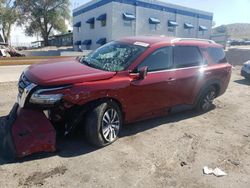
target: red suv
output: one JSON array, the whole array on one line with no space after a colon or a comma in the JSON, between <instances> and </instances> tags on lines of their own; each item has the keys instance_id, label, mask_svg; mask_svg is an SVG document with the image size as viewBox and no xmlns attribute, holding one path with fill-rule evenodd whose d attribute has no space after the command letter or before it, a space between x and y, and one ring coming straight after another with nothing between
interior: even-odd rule
<instances>
[{"instance_id":1,"label":"red suv","mask_svg":"<svg viewBox=\"0 0 250 188\"><path fill-rule=\"evenodd\" d=\"M200 111L204 112L210 109L215 98L221 95L226 91L231 75L231 65L227 63L222 46L210 40L144 36L140 37L130 37L111 42L97 49L85 57L74 59L69 59L58 62L52 62L34 65L25 70L20 79L19 84L18 105L23 108L47 110L49 119L57 130L63 130L66 135L79 126L83 128L87 139L90 143L99 146L104 146L113 142L117 139L123 124L137 121L164 115L184 109L188 109L195 108Z\"/></svg>"}]
</instances>

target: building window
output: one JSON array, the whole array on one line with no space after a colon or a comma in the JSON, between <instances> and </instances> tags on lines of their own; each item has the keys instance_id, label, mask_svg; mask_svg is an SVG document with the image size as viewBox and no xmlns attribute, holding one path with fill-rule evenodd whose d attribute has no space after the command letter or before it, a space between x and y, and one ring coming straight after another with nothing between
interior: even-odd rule
<instances>
[{"instance_id":1,"label":"building window","mask_svg":"<svg viewBox=\"0 0 250 188\"><path fill-rule=\"evenodd\" d=\"M91 23L90 25L90 29L94 29L95 27L94 23Z\"/></svg>"},{"instance_id":2,"label":"building window","mask_svg":"<svg viewBox=\"0 0 250 188\"><path fill-rule=\"evenodd\" d=\"M130 21L124 20L123 23L124 26L131 27L132 25L132 21Z\"/></svg>"},{"instance_id":3,"label":"building window","mask_svg":"<svg viewBox=\"0 0 250 188\"><path fill-rule=\"evenodd\" d=\"M168 22L168 31L171 32L175 32L176 30L176 26L177 28L178 24L176 21L170 20Z\"/></svg>"},{"instance_id":4,"label":"building window","mask_svg":"<svg viewBox=\"0 0 250 188\"><path fill-rule=\"evenodd\" d=\"M102 45L106 44L107 40L106 38L100 38L96 43L100 45Z\"/></svg>"},{"instance_id":5,"label":"building window","mask_svg":"<svg viewBox=\"0 0 250 188\"><path fill-rule=\"evenodd\" d=\"M168 27L168 32L175 32L176 28L174 27Z\"/></svg>"},{"instance_id":6,"label":"building window","mask_svg":"<svg viewBox=\"0 0 250 188\"><path fill-rule=\"evenodd\" d=\"M78 23L74 24L75 25L73 26L77 28L77 32L80 32L81 24L81 22L76 22Z\"/></svg>"},{"instance_id":7,"label":"building window","mask_svg":"<svg viewBox=\"0 0 250 188\"><path fill-rule=\"evenodd\" d=\"M202 36L203 35L206 33L204 32L208 30L206 26L199 26L199 31L202 32Z\"/></svg>"},{"instance_id":8,"label":"building window","mask_svg":"<svg viewBox=\"0 0 250 188\"><path fill-rule=\"evenodd\" d=\"M135 15L131 13L123 13L123 20L124 26L128 26L131 27L132 25L132 21L136 19Z\"/></svg>"},{"instance_id":9,"label":"building window","mask_svg":"<svg viewBox=\"0 0 250 188\"><path fill-rule=\"evenodd\" d=\"M107 23L106 21L107 19L107 14L103 14L99 16L98 16L96 20L100 21L102 27L105 27Z\"/></svg>"},{"instance_id":10,"label":"building window","mask_svg":"<svg viewBox=\"0 0 250 188\"><path fill-rule=\"evenodd\" d=\"M101 26L104 27L106 26L106 20L102 20L101 22Z\"/></svg>"},{"instance_id":11,"label":"building window","mask_svg":"<svg viewBox=\"0 0 250 188\"><path fill-rule=\"evenodd\" d=\"M88 39L86 41L85 39L82 43L82 45L86 47L87 50L89 50L92 43L92 40Z\"/></svg>"},{"instance_id":12,"label":"building window","mask_svg":"<svg viewBox=\"0 0 250 188\"><path fill-rule=\"evenodd\" d=\"M151 17L149 18L150 30L152 31L156 31L158 27L159 23L160 25L160 20L156 18Z\"/></svg>"},{"instance_id":13,"label":"building window","mask_svg":"<svg viewBox=\"0 0 250 188\"><path fill-rule=\"evenodd\" d=\"M89 24L90 24L90 29L94 29L95 27L95 18L94 17L89 19L85 22Z\"/></svg>"},{"instance_id":14,"label":"building window","mask_svg":"<svg viewBox=\"0 0 250 188\"><path fill-rule=\"evenodd\" d=\"M157 24L151 24L149 25L150 27L151 32L152 31L156 31L157 29Z\"/></svg>"},{"instance_id":15,"label":"building window","mask_svg":"<svg viewBox=\"0 0 250 188\"><path fill-rule=\"evenodd\" d=\"M77 51L80 51L81 47L80 47L81 45L81 41L77 41L73 44L77 47Z\"/></svg>"},{"instance_id":16,"label":"building window","mask_svg":"<svg viewBox=\"0 0 250 188\"><path fill-rule=\"evenodd\" d=\"M194 26L190 23L184 23L184 29L189 29L189 30L194 28Z\"/></svg>"}]
</instances>

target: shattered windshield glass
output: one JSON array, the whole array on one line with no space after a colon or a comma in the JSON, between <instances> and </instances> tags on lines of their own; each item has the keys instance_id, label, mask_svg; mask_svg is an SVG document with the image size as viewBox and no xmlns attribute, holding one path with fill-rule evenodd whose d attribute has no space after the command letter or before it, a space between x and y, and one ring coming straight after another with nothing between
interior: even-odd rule
<instances>
[{"instance_id":1,"label":"shattered windshield glass","mask_svg":"<svg viewBox=\"0 0 250 188\"><path fill-rule=\"evenodd\" d=\"M126 69L132 62L134 60L143 52L144 52L146 48L142 46L140 46L119 42L111 42L99 48L91 53L81 60L81 62L91 67L107 71L121 71Z\"/></svg>"}]
</instances>

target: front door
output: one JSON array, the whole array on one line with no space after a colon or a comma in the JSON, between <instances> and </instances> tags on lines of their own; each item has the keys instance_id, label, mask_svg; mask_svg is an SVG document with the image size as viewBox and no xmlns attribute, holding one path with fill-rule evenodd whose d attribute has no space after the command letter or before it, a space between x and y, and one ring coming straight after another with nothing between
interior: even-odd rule
<instances>
[{"instance_id":1,"label":"front door","mask_svg":"<svg viewBox=\"0 0 250 188\"><path fill-rule=\"evenodd\" d=\"M136 120L145 119L154 116L160 115L168 112L171 103L173 92L172 94L172 89L175 84L175 77L174 73L170 70L172 66L172 47L165 47L158 49L153 52L147 57L144 60L137 68L137 70L141 70L139 69L146 66L148 67L148 74L145 79L141 80L135 79L131 79L131 82L129 98L129 102L131 106L128 111L127 116L130 120Z\"/></svg>"}]
</instances>

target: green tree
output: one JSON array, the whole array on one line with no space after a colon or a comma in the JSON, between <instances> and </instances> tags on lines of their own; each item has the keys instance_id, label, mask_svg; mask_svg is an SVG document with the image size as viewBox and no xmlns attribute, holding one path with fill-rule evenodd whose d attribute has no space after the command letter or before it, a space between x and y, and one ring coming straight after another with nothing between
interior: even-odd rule
<instances>
[{"instance_id":1,"label":"green tree","mask_svg":"<svg viewBox=\"0 0 250 188\"><path fill-rule=\"evenodd\" d=\"M70 15L70 4L69 0L16 0L16 4L20 15L22 15L22 17L20 21L20 24L25 26L25 31L26 35L31 36L35 36L33 35L38 34L43 38L45 46L48 46L49 37L51 34L53 30L61 32L63 32L67 31L67 27L65 23L66 20L70 20L71 16Z\"/></svg>"},{"instance_id":2,"label":"green tree","mask_svg":"<svg viewBox=\"0 0 250 188\"><path fill-rule=\"evenodd\" d=\"M0 0L0 26L1 30L0 31L2 35L5 42L8 43L9 43L11 30L13 25L15 24L18 18L18 14L16 9L15 2L12 0Z\"/></svg>"}]
</instances>

